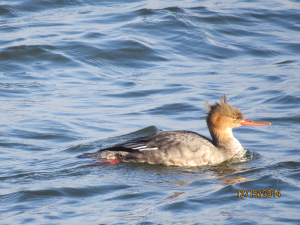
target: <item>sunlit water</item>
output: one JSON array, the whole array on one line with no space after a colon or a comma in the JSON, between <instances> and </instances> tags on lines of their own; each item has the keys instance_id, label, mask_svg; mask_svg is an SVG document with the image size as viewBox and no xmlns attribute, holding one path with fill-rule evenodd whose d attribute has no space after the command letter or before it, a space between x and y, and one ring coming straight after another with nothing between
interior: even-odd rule
<instances>
[{"instance_id":1,"label":"sunlit water","mask_svg":"<svg viewBox=\"0 0 300 225\"><path fill-rule=\"evenodd\" d=\"M0 145L0 224L289 224L299 224L300 198L300 150L299 146L300 98L300 4L296 1L154 1L136 1L50 0L0 1L0 92L1 96ZM160 130L190 130L209 136L205 121L204 102L215 103L222 93L227 93L229 102L242 110L247 119L271 122L273 126L263 127L242 127L234 130L234 134L255 157L243 163L225 163L219 166L186 168L155 165L122 163L108 166L95 166L98 160L77 158L81 154L93 152L116 143ZM237 190L280 190L282 196L237 198Z\"/></svg>"}]
</instances>

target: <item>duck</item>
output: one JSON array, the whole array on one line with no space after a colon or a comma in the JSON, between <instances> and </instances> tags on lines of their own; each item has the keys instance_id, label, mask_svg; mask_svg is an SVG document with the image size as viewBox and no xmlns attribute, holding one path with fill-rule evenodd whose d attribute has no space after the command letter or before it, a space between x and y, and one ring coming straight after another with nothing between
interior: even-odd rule
<instances>
[{"instance_id":1,"label":"duck","mask_svg":"<svg viewBox=\"0 0 300 225\"><path fill-rule=\"evenodd\" d=\"M206 102L207 109L206 123L212 139L206 137L193 131L180 130L168 131L162 131L123 142L100 150L93 154L88 154L87 157L92 158L98 158L104 160L109 164L114 164L122 162L158 164L169 166L195 166L216 165L236 157L246 152L239 141L235 138L232 132L234 128L247 125L254 126L272 125L268 122L259 122L246 119L238 108L230 105L227 100L226 93L220 97L220 101L212 105Z\"/></svg>"}]
</instances>

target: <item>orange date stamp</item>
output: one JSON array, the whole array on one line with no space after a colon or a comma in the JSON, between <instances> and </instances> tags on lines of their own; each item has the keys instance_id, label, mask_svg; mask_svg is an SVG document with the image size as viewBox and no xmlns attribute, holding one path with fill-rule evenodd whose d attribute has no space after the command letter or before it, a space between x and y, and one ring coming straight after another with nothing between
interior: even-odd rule
<instances>
[{"instance_id":1,"label":"orange date stamp","mask_svg":"<svg viewBox=\"0 0 300 225\"><path fill-rule=\"evenodd\" d=\"M263 190L261 189L259 190L236 190L237 194L237 197L240 198L250 197L253 198L269 198L273 197L273 198L277 197L280 198L281 196L280 189L276 190L268 189Z\"/></svg>"}]
</instances>

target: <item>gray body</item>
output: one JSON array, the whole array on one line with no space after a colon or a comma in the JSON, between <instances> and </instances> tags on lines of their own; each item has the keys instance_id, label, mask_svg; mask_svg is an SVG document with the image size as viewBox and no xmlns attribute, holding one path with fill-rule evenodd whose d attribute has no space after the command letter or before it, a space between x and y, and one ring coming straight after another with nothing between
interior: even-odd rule
<instances>
[{"instance_id":1,"label":"gray body","mask_svg":"<svg viewBox=\"0 0 300 225\"><path fill-rule=\"evenodd\" d=\"M122 161L127 162L144 162L152 164L160 164L170 166L170 165L183 166L193 166L212 165L220 163L228 159L233 157L233 155L228 155L225 147L221 149L213 144L211 140L197 133L188 131L164 131L118 144L105 149L103 149L96 153L88 156L88 157L105 159L109 160L122 158Z\"/></svg>"}]
</instances>

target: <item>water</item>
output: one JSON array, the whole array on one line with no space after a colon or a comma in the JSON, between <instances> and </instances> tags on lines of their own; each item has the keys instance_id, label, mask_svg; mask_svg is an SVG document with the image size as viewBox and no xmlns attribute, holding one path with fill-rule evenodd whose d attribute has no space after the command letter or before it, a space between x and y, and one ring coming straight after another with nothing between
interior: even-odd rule
<instances>
[{"instance_id":1,"label":"water","mask_svg":"<svg viewBox=\"0 0 300 225\"><path fill-rule=\"evenodd\" d=\"M0 2L0 110L1 114L0 127L0 204L1 224L284 224L299 224L300 158L299 144L300 100L300 27L299 2L278 0L268 1L154 1L134 0L126 2L120 1L67 0L63 1L15 0ZM83 159L75 157L128 139L160 130L190 130L209 136L205 122L204 102L214 103L223 93L227 93L229 103L241 109L247 119L271 122L273 126L263 127L243 127L235 129L234 133L245 148L254 153L254 159L243 163L226 163L218 166L182 168L156 165L121 163L104 167L95 165L97 159ZM281 197L261 198L238 198L236 190L281 190Z\"/></svg>"}]
</instances>

